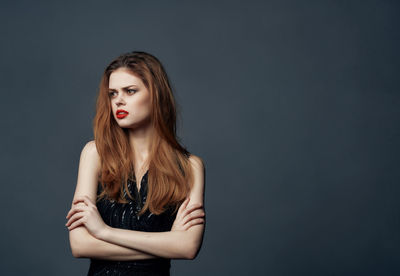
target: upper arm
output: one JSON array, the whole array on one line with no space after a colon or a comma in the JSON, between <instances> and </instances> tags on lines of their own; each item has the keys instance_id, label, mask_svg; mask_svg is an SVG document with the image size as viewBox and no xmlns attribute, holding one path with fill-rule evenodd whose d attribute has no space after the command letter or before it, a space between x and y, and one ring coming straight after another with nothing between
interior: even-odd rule
<instances>
[{"instance_id":1,"label":"upper arm","mask_svg":"<svg viewBox=\"0 0 400 276\"><path fill-rule=\"evenodd\" d=\"M204 203L205 181L205 169L203 160L199 157L195 155L191 154L189 158L193 172L194 177L193 181L193 185L190 192L190 200L188 204L188 206L192 204L196 204L201 203L204 207Z\"/></svg>"},{"instance_id":2,"label":"upper arm","mask_svg":"<svg viewBox=\"0 0 400 276\"><path fill-rule=\"evenodd\" d=\"M100 159L96 147L95 143L93 140L86 143L82 150L80 157L78 174L76 187L73 200L78 196L82 196L86 195L90 198L92 202L96 202L97 191L98 177L100 170ZM74 256L79 257L80 251L79 246L84 246L83 242L88 240L88 235L91 235L84 226L79 226L69 231L70 244L72 252ZM73 205L71 202L71 209Z\"/></svg>"},{"instance_id":3,"label":"upper arm","mask_svg":"<svg viewBox=\"0 0 400 276\"><path fill-rule=\"evenodd\" d=\"M86 195L90 198L92 202L96 201L98 177L100 170L100 158L97 151L95 141L93 140L86 143L81 152L79 164L78 177L75 191L74 195L74 199L78 196L82 196Z\"/></svg>"},{"instance_id":4,"label":"upper arm","mask_svg":"<svg viewBox=\"0 0 400 276\"><path fill-rule=\"evenodd\" d=\"M193 181L193 185L190 192L190 199L188 205L189 206L193 204L202 204L204 213L205 213L204 203L205 183L205 169L204 164L201 158L192 154L189 159L191 163L192 168L194 177ZM195 258L199 251L202 243L205 226L205 223L191 226L187 231L190 237L190 255L189 259Z\"/></svg>"}]
</instances>

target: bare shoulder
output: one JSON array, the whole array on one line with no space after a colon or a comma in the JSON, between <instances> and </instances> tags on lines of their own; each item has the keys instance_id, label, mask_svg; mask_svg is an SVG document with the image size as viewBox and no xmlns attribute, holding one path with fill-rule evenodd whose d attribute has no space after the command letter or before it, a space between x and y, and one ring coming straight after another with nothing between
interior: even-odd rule
<instances>
[{"instance_id":1,"label":"bare shoulder","mask_svg":"<svg viewBox=\"0 0 400 276\"><path fill-rule=\"evenodd\" d=\"M195 203L199 203L203 204L204 195L205 177L205 168L204 161L198 156L191 154L189 158L191 165L193 171L194 179L193 185L190 194L190 202L189 204Z\"/></svg>"},{"instance_id":2,"label":"bare shoulder","mask_svg":"<svg viewBox=\"0 0 400 276\"><path fill-rule=\"evenodd\" d=\"M92 155L90 156L95 157L93 158L99 157L96 146L95 140L89 140L84 146L82 150L82 153Z\"/></svg>"},{"instance_id":3,"label":"bare shoulder","mask_svg":"<svg viewBox=\"0 0 400 276\"><path fill-rule=\"evenodd\" d=\"M96 148L95 140L91 140L89 141L85 144L84 148L92 149L93 151L93 148Z\"/></svg>"},{"instance_id":4,"label":"bare shoulder","mask_svg":"<svg viewBox=\"0 0 400 276\"><path fill-rule=\"evenodd\" d=\"M100 157L97 150L95 141L93 140L91 140L86 143L81 152L81 161L79 162L88 162L95 166L95 168L99 169L100 165Z\"/></svg>"},{"instance_id":5,"label":"bare shoulder","mask_svg":"<svg viewBox=\"0 0 400 276\"><path fill-rule=\"evenodd\" d=\"M199 156L192 154L191 153L189 158L192 168L196 171L201 172L205 170L204 162L203 161Z\"/></svg>"}]
</instances>

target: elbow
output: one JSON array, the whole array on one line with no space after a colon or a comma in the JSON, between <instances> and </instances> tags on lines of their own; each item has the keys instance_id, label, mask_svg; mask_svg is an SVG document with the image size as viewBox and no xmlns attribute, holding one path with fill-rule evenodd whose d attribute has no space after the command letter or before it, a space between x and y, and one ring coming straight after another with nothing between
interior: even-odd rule
<instances>
[{"instance_id":1,"label":"elbow","mask_svg":"<svg viewBox=\"0 0 400 276\"><path fill-rule=\"evenodd\" d=\"M200 250L200 244L196 242L190 242L190 243L186 248L184 254L184 259L191 260L195 259L197 256Z\"/></svg>"},{"instance_id":2,"label":"elbow","mask_svg":"<svg viewBox=\"0 0 400 276\"><path fill-rule=\"evenodd\" d=\"M72 240L70 240L70 244L71 252L73 256L73 257L77 258L81 258L83 257L81 253L81 248L79 247L79 243Z\"/></svg>"},{"instance_id":3,"label":"elbow","mask_svg":"<svg viewBox=\"0 0 400 276\"><path fill-rule=\"evenodd\" d=\"M73 256L73 257L77 258L81 258L80 251L80 250L77 243L70 241L70 246L71 252Z\"/></svg>"},{"instance_id":4,"label":"elbow","mask_svg":"<svg viewBox=\"0 0 400 276\"><path fill-rule=\"evenodd\" d=\"M79 251L76 247L72 247L71 245L71 250L73 257L77 258L81 258L81 256Z\"/></svg>"},{"instance_id":5,"label":"elbow","mask_svg":"<svg viewBox=\"0 0 400 276\"><path fill-rule=\"evenodd\" d=\"M79 238L79 232L74 229L70 231L69 235L71 254L72 252L73 257L78 258L82 258L84 257L82 252L83 244L83 240Z\"/></svg>"},{"instance_id":6,"label":"elbow","mask_svg":"<svg viewBox=\"0 0 400 276\"><path fill-rule=\"evenodd\" d=\"M186 254L184 259L191 260L196 259L194 258L198 255L196 253L192 251L193 252L190 252Z\"/></svg>"}]
</instances>

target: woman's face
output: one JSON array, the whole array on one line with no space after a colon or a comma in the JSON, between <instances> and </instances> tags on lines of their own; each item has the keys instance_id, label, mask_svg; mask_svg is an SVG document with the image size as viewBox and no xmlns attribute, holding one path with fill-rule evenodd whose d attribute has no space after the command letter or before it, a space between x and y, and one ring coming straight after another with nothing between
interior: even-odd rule
<instances>
[{"instance_id":1,"label":"woman's face","mask_svg":"<svg viewBox=\"0 0 400 276\"><path fill-rule=\"evenodd\" d=\"M150 118L151 105L150 100L150 93L143 83L140 78L139 78L126 68L119 68L111 73L109 80L109 90L108 90L113 116L121 128L135 128L141 125L148 123Z\"/></svg>"}]
</instances>

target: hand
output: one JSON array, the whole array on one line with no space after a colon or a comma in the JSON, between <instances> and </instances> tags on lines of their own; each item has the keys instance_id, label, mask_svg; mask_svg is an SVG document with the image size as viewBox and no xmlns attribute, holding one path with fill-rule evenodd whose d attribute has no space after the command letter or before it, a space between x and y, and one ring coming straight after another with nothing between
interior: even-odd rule
<instances>
[{"instance_id":1,"label":"hand","mask_svg":"<svg viewBox=\"0 0 400 276\"><path fill-rule=\"evenodd\" d=\"M202 204L193 204L188 207L187 206L189 201L188 197L180 206L178 211L174 222L172 226L171 231L174 231L179 230L184 231L195 225L204 223L204 218L205 214L202 207L203 207Z\"/></svg>"},{"instance_id":2,"label":"hand","mask_svg":"<svg viewBox=\"0 0 400 276\"><path fill-rule=\"evenodd\" d=\"M99 213L96 205L90 201L89 197L85 196L78 196L73 202L73 206L67 214L66 218L69 219L66 225L68 227L69 231L81 225L85 226L87 229L94 237L99 238L102 232L104 232L108 226L104 222L101 217Z\"/></svg>"}]
</instances>

